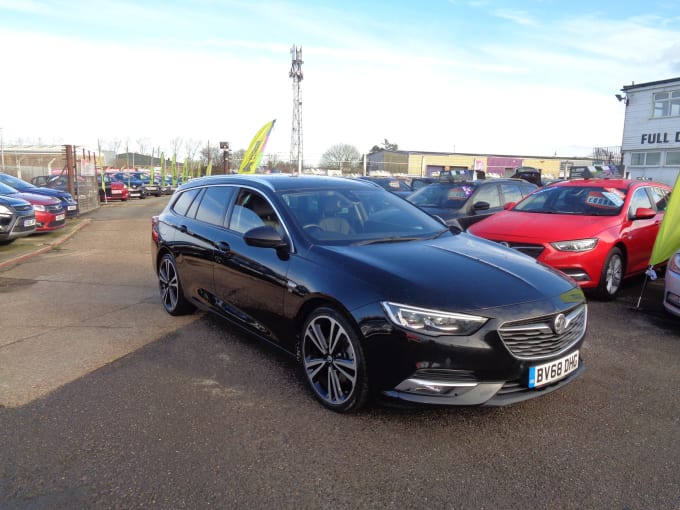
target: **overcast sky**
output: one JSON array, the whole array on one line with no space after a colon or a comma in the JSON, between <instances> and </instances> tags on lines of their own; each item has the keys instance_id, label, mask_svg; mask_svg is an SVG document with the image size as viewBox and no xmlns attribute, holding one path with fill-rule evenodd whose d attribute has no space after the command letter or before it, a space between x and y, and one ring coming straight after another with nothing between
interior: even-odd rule
<instances>
[{"instance_id":1,"label":"overcast sky","mask_svg":"<svg viewBox=\"0 0 680 510\"><path fill-rule=\"evenodd\" d=\"M625 85L680 77L680 7L677 0L628 1L567 0L344 0L340 1L178 0L0 0L0 41L2 69L0 80L0 123L5 145L23 139L96 148L99 140L105 147L117 138L134 151L139 143L169 152L173 138L191 139L202 144L229 140L233 149L246 148L256 131L269 120L277 119L266 150L289 159L293 105L293 82L289 77L292 45L303 47L302 115L305 161L312 162L337 143L354 145L363 154L386 139L405 150L549 156L587 156L595 146L621 145L625 106L613 97Z\"/></svg>"}]
</instances>

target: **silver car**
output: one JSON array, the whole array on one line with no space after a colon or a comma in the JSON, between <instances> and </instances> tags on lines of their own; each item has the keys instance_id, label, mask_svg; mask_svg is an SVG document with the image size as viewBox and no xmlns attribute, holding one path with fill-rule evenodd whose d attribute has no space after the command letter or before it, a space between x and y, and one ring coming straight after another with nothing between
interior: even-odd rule
<instances>
[{"instance_id":1,"label":"silver car","mask_svg":"<svg viewBox=\"0 0 680 510\"><path fill-rule=\"evenodd\" d=\"M680 250L678 250L670 259L667 266L665 276L664 302L663 303L666 310L673 315L680 316Z\"/></svg>"}]
</instances>

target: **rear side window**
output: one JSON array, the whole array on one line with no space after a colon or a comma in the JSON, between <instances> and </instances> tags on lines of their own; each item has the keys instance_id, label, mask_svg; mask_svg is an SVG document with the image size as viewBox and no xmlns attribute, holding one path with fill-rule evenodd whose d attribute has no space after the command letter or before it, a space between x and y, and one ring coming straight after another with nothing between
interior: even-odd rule
<instances>
[{"instance_id":1,"label":"rear side window","mask_svg":"<svg viewBox=\"0 0 680 510\"><path fill-rule=\"evenodd\" d=\"M233 194L233 188L225 186L213 186L207 188L200 202L196 215L196 219L219 226L223 226L228 204Z\"/></svg>"},{"instance_id":2,"label":"rear side window","mask_svg":"<svg viewBox=\"0 0 680 510\"><path fill-rule=\"evenodd\" d=\"M194 188L181 193L177 198L172 206L173 211L178 214L184 216L186 215L189 208L198 194L202 190L199 188Z\"/></svg>"}]
</instances>

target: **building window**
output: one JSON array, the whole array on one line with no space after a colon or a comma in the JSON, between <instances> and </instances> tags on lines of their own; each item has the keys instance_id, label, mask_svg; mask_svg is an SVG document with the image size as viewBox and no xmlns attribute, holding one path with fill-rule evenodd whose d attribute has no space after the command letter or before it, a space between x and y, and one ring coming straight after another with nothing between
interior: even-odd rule
<instances>
[{"instance_id":1,"label":"building window","mask_svg":"<svg viewBox=\"0 0 680 510\"><path fill-rule=\"evenodd\" d=\"M680 151L670 151L666 153L666 160L665 164L668 165L680 165Z\"/></svg>"},{"instance_id":2,"label":"building window","mask_svg":"<svg viewBox=\"0 0 680 510\"><path fill-rule=\"evenodd\" d=\"M659 165L661 160L661 152L633 152L631 155L631 166L646 166Z\"/></svg>"},{"instance_id":3,"label":"building window","mask_svg":"<svg viewBox=\"0 0 680 510\"><path fill-rule=\"evenodd\" d=\"M675 91L655 93L654 96L654 110L653 117L657 118L662 117L680 116L680 90Z\"/></svg>"}]
</instances>

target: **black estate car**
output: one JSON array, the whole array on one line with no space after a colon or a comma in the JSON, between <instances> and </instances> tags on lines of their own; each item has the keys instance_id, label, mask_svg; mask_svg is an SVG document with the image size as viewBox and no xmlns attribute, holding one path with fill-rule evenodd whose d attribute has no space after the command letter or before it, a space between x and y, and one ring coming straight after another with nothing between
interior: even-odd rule
<instances>
[{"instance_id":1,"label":"black estate car","mask_svg":"<svg viewBox=\"0 0 680 510\"><path fill-rule=\"evenodd\" d=\"M172 316L190 312L196 307L213 312L297 357L311 392L325 406L340 413L360 408L371 395L427 404L466 405L505 405L549 393L574 379L582 370L580 351L586 330L587 310L584 295L573 281L521 253L463 232L456 233L406 200L363 180L310 176L264 175L233 175L197 178L179 187L162 213L152 219L152 260L163 306Z\"/></svg>"},{"instance_id":2,"label":"black estate car","mask_svg":"<svg viewBox=\"0 0 680 510\"><path fill-rule=\"evenodd\" d=\"M430 214L438 216L449 224L464 229L477 222L497 212L502 211L506 203L517 202L536 189L536 185L520 179L500 178L491 179L463 181L442 181L434 183L420 189L407 197L408 200Z\"/></svg>"}]
</instances>

